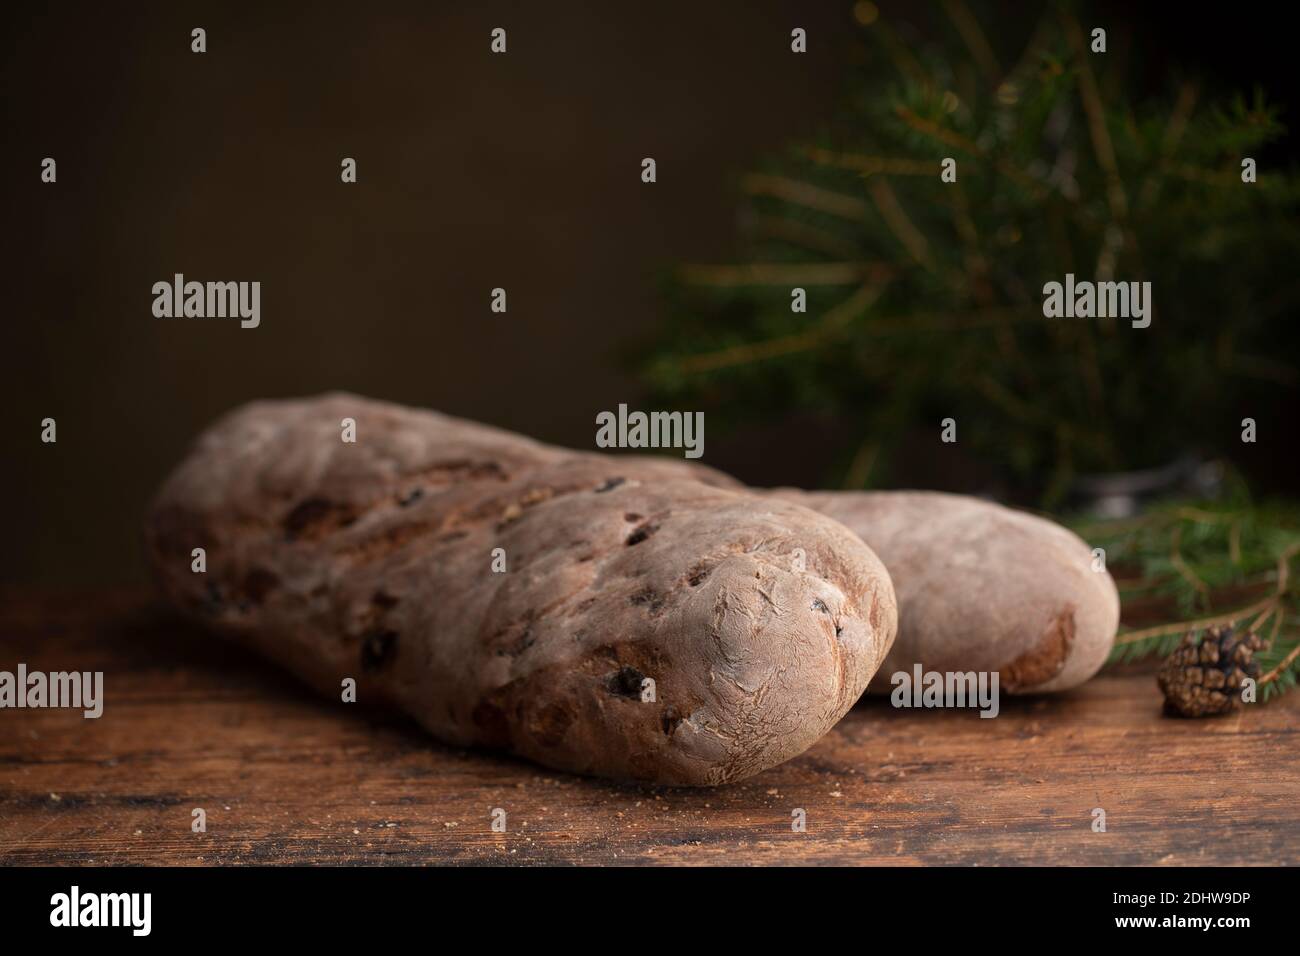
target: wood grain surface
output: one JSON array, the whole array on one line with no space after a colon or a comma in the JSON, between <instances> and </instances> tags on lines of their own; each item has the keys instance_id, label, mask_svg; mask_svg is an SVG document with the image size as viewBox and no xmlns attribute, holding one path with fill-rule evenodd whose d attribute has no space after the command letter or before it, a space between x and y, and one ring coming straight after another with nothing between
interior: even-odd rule
<instances>
[{"instance_id":1,"label":"wood grain surface","mask_svg":"<svg viewBox=\"0 0 1300 956\"><path fill-rule=\"evenodd\" d=\"M1300 864L1300 694L1214 721L1163 718L1151 669L1105 674L1068 695L1003 701L1000 717L989 720L970 712L893 710L885 700L865 700L807 754L745 782L708 791L613 785L558 773L502 755L444 747L402 718L315 697L285 673L164 610L148 593L25 596L11 591L0 598L0 669L104 671L105 714L92 721L71 710L0 710L0 864L968 864ZM506 810L507 832L491 832L492 809ZM206 811L207 832L191 832L192 809ZM1092 832L1093 809L1105 809L1107 832ZM794 808L806 810L807 832L790 828Z\"/></svg>"}]
</instances>

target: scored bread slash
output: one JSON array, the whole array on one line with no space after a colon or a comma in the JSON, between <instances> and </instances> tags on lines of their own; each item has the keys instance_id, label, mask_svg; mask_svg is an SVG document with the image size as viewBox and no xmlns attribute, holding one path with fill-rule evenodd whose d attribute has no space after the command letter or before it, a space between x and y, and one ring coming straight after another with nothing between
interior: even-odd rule
<instances>
[{"instance_id":1,"label":"scored bread slash","mask_svg":"<svg viewBox=\"0 0 1300 956\"><path fill-rule=\"evenodd\" d=\"M854 704L890 648L898 621L893 589L883 565L863 542L840 524L806 508L734 488L734 482L704 467L666 459L619 457L560 450L493 428L343 393L311 399L257 402L238 409L207 430L162 487L145 529L151 560L164 590L177 605L284 665L335 700L352 680L357 700L397 706L446 743L504 748L554 768L661 784L712 785L744 778L799 754L823 735ZM190 558L203 548L206 570L195 572ZM343 421L352 422L354 442L339 440Z\"/></svg>"}]
</instances>

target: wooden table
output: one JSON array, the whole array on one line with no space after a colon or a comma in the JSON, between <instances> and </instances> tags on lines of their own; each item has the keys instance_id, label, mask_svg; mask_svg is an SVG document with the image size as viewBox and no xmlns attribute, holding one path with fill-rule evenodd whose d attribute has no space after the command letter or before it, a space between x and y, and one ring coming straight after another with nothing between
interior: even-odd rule
<instances>
[{"instance_id":1,"label":"wooden table","mask_svg":"<svg viewBox=\"0 0 1300 956\"><path fill-rule=\"evenodd\" d=\"M998 719L981 719L973 712L893 710L885 700L865 701L805 755L743 783L709 791L612 785L547 770L506 756L444 747L401 718L322 701L256 656L211 637L157 605L148 593L20 596L10 591L0 602L0 669L104 671L106 708L98 721L67 710L0 710L0 864L504 863L851 864L1300 864L1300 693L1217 721L1165 719L1150 670L1103 675L1071 694L1041 699L1004 699ZM508 831L492 833L490 812L503 807ZM192 809L206 810L207 832L191 832ZM794 808L806 810L807 832L790 828ZM1106 832L1093 832L1093 808L1105 809Z\"/></svg>"}]
</instances>

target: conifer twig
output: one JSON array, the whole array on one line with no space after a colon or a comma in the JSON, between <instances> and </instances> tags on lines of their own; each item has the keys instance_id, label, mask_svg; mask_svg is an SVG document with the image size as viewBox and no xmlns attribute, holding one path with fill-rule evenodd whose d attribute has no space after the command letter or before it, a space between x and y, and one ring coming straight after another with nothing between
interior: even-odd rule
<instances>
[{"instance_id":1,"label":"conifer twig","mask_svg":"<svg viewBox=\"0 0 1300 956\"><path fill-rule=\"evenodd\" d=\"M1118 225L1127 219L1127 202L1115 155L1114 149L1105 121L1105 109L1089 64L1081 29L1076 19L1068 13L1062 13L1066 34L1077 61L1077 77L1079 90L1088 122L1091 139L1099 166L1103 172L1107 187L1107 201L1113 218Z\"/></svg>"},{"instance_id":2,"label":"conifer twig","mask_svg":"<svg viewBox=\"0 0 1300 956\"><path fill-rule=\"evenodd\" d=\"M1270 684L1277 679L1283 672L1287 670L1300 654L1300 640L1296 644L1292 649L1283 659L1281 662L1260 678L1259 683L1262 686Z\"/></svg>"},{"instance_id":3,"label":"conifer twig","mask_svg":"<svg viewBox=\"0 0 1300 956\"><path fill-rule=\"evenodd\" d=\"M900 105L895 108L895 114L908 125L919 132L932 137L944 144L981 159L990 159L989 154L973 141L959 133L945 128L934 122L919 116L905 106ZM993 157L992 162L995 169L1002 173L1028 191L1038 200L1047 193L1042 185L1007 161Z\"/></svg>"},{"instance_id":4,"label":"conifer twig","mask_svg":"<svg viewBox=\"0 0 1300 956\"><path fill-rule=\"evenodd\" d=\"M935 271L935 264L924 236L914 225L900 204L895 193L885 179L875 178L868 183L868 191L882 218L890 230L915 261L929 271Z\"/></svg>"},{"instance_id":5,"label":"conifer twig","mask_svg":"<svg viewBox=\"0 0 1300 956\"><path fill-rule=\"evenodd\" d=\"M741 181L742 188L752 195L765 195L842 218L861 222L871 214L868 205L860 199L791 178L767 174L750 174Z\"/></svg>"},{"instance_id":6,"label":"conifer twig","mask_svg":"<svg viewBox=\"0 0 1300 956\"><path fill-rule=\"evenodd\" d=\"M944 8L986 79L991 82L997 78L1001 69L996 56L977 20L961 0L944 0Z\"/></svg>"},{"instance_id":7,"label":"conifer twig","mask_svg":"<svg viewBox=\"0 0 1300 956\"><path fill-rule=\"evenodd\" d=\"M816 326L804 332L760 341L732 346L723 349L682 358L678 364L680 370L688 374L718 370L812 349L822 345L830 335L838 331L847 322L869 307L883 291L883 285L861 285L850 297L830 310Z\"/></svg>"},{"instance_id":8,"label":"conifer twig","mask_svg":"<svg viewBox=\"0 0 1300 956\"><path fill-rule=\"evenodd\" d=\"M1249 616L1272 605L1274 598L1269 597L1249 606L1224 613L1187 621L1178 621L1122 633L1115 641L1116 647L1133 644L1154 637L1196 631L1217 625L1231 623L1245 616Z\"/></svg>"},{"instance_id":9,"label":"conifer twig","mask_svg":"<svg viewBox=\"0 0 1300 956\"><path fill-rule=\"evenodd\" d=\"M1299 285L1286 279L1300 194L1300 176L1274 164L1253 188L1243 190L1233 164L1284 135L1275 107L1260 100L1201 106L1196 82L1183 82L1169 99L1138 99L1117 43L1109 56L1095 56L1070 4L1052 3L1019 52L969 19L968 0L950 0L925 46L910 49L872 3L855 4L854 17L886 53L856 63L850 94L816 142L785 150L739 184L747 200L745 264L688 268L672 276L679 287L701 286L673 301L681 320L669 324L645 371L660 395L695 399L735 423L770 405L771 385L758 375L694 376L689 373L766 361L789 385L788 404L871 422L882 460L893 436L935 407L965 407L980 427L967 431L976 453L1016 486L1039 493L1040 504L1069 486L1074 469L1095 474L1170 461L1187 448L1228 451L1232 410L1246 385L1295 383L1300 373L1269 351L1277 328L1300 303ZM1187 529L1174 563L1167 545L1175 519L1164 516L1159 531L1143 525L1141 558L1186 616L1206 609L1219 585L1255 574L1265 544L1254 528L1214 523ZM1076 322L1044 321L1044 283L1071 274L1095 282L1152 279L1163 315L1158 352L1114 316ZM825 325L791 310L778 286L846 296L879 285L881 293L843 325ZM961 178L939 177L946 157L958 158ZM854 372L826 377L821 358ZM1300 629L1288 612L1282 639ZM842 473L856 455L834 455Z\"/></svg>"},{"instance_id":10,"label":"conifer twig","mask_svg":"<svg viewBox=\"0 0 1300 956\"><path fill-rule=\"evenodd\" d=\"M1150 204L1157 195L1161 181L1160 168L1168 165L1181 142L1191 117L1198 94L1198 89L1195 83L1185 82L1180 88L1179 94L1166 126L1160 147L1161 165L1157 170L1148 175L1139 190L1139 204L1144 207Z\"/></svg>"},{"instance_id":11,"label":"conifer twig","mask_svg":"<svg viewBox=\"0 0 1300 956\"><path fill-rule=\"evenodd\" d=\"M820 165L847 170L866 176L879 174L917 176L934 176L936 169L936 162L905 158L867 155L840 152L819 147L809 147L805 151L810 160Z\"/></svg>"},{"instance_id":12,"label":"conifer twig","mask_svg":"<svg viewBox=\"0 0 1300 956\"><path fill-rule=\"evenodd\" d=\"M1201 578L1189 567L1184 558L1180 548L1182 533L1182 525L1175 528L1171 537L1170 554L1171 562L1178 572L1203 596L1208 594L1209 588Z\"/></svg>"},{"instance_id":13,"label":"conifer twig","mask_svg":"<svg viewBox=\"0 0 1300 956\"><path fill-rule=\"evenodd\" d=\"M757 216L754 225L755 234L762 238L781 240L814 252L829 256L836 260L850 259L858 254L859 250L852 242L837 236L826 230L805 222L799 222L780 216Z\"/></svg>"},{"instance_id":14,"label":"conifer twig","mask_svg":"<svg viewBox=\"0 0 1300 956\"><path fill-rule=\"evenodd\" d=\"M1289 563L1300 550L1300 541L1289 546L1279 554L1276 564L1276 582L1273 592L1264 598L1247 606L1223 613L1188 621L1180 621L1123 633L1115 642L1117 647L1133 644L1150 638L1183 632L1193 632L1221 624L1228 624L1238 620L1281 610L1281 602L1289 587Z\"/></svg>"},{"instance_id":15,"label":"conifer twig","mask_svg":"<svg viewBox=\"0 0 1300 956\"><path fill-rule=\"evenodd\" d=\"M874 30L900 74L919 84L928 86L933 84L930 75L892 28L884 19L880 18L874 25Z\"/></svg>"}]
</instances>

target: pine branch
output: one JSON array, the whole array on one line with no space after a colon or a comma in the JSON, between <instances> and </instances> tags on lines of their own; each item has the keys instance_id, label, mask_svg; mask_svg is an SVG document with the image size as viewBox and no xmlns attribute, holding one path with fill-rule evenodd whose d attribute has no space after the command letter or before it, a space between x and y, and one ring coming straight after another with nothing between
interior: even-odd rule
<instances>
[{"instance_id":1,"label":"pine branch","mask_svg":"<svg viewBox=\"0 0 1300 956\"><path fill-rule=\"evenodd\" d=\"M666 290L673 306L643 368L658 401L695 404L724 426L801 411L873 426L836 455L841 470L827 481L883 480L887 439L933 419L937 407L962 412L964 450L1000 468L1008 483L1034 489L1047 508L1061 500L1076 474L1161 466L1196 447L1211 455L1231 453L1241 408L1273 402L1300 380L1288 357L1300 347L1290 315L1300 303L1291 265L1300 255L1300 176L1272 165L1251 185L1240 181L1240 160L1281 137L1280 110L1259 92L1218 102L1195 78L1178 83L1169 99L1133 100L1122 57L1091 55L1073 4L1051 4L1024 49L1000 50L1004 34L983 28L989 4L952 0L916 14L928 42L910 46L874 5L853 7L865 41L877 43L881 55L865 57L842 106L823 135L784 150L738 180L748 225L735 262L679 268ZM1150 281L1158 291L1157 329L1137 334L1115 318L1045 320L1041 289L1069 272L1093 281ZM1187 540L1161 557L1183 586L1176 599L1189 618L1205 608L1196 580L1213 589ZM845 308L845 296L871 286L869 307ZM869 469L857 449L865 439L882 450ZM806 290L807 313L792 313L789 290ZM940 179L941 163L956 160L956 181Z\"/></svg>"},{"instance_id":2,"label":"pine branch","mask_svg":"<svg viewBox=\"0 0 1300 956\"><path fill-rule=\"evenodd\" d=\"M1200 607L1206 612L1140 628L1122 627L1111 656L1112 663L1169 655L1187 633L1198 637L1214 626L1246 627L1263 637L1267 645L1258 657L1265 671L1258 681L1263 701L1294 687L1300 674L1300 588L1291 565L1300 553L1300 507L1291 504L1261 507L1239 498L1235 503L1168 502L1135 519L1075 523L1076 530L1093 546L1104 548L1119 577L1125 616L1155 595L1165 597L1181 608ZM1141 576L1135 580L1124 576L1123 570L1136 570ZM1254 593L1254 598L1243 602L1241 593Z\"/></svg>"}]
</instances>

